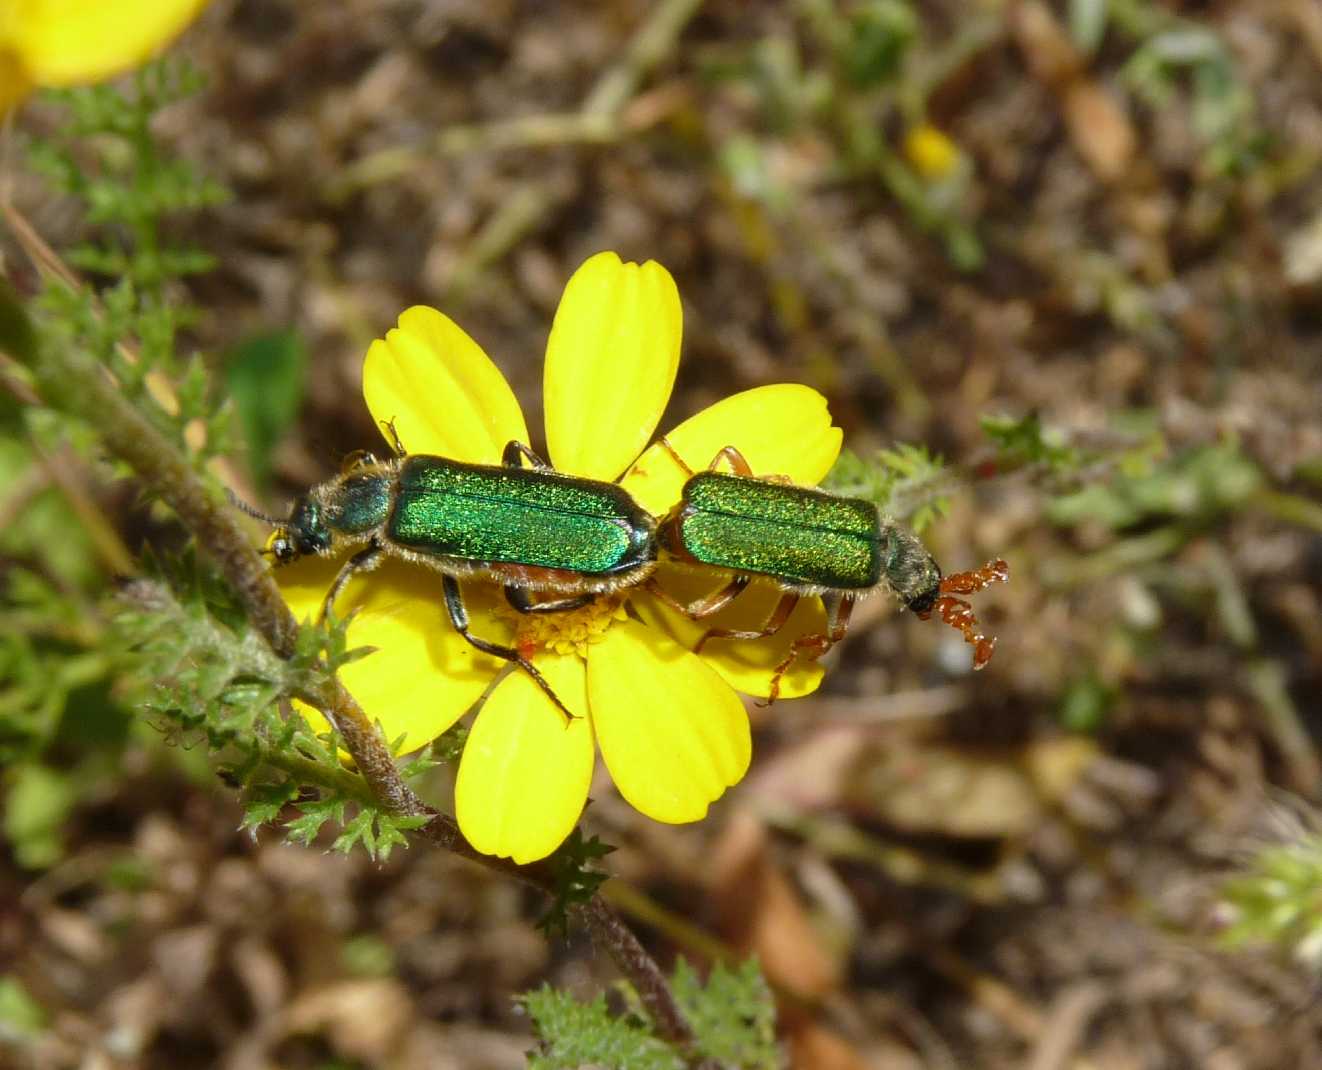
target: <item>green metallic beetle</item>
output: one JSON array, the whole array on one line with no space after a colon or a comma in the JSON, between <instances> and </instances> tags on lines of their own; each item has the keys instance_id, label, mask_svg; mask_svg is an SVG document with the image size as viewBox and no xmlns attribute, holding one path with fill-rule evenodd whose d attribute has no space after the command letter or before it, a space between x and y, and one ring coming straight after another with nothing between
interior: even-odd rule
<instances>
[{"instance_id":1,"label":"green metallic beetle","mask_svg":"<svg viewBox=\"0 0 1322 1070\"><path fill-rule=\"evenodd\" d=\"M430 455L407 455L396 439L396 457L382 461L365 452L349 456L340 475L297 497L287 520L268 516L235 501L247 512L277 527L268 549L280 565L307 555L333 556L348 548L358 548L340 569L323 602L322 615L327 614L352 575L373 569L389 554L442 572L445 604L453 626L474 648L517 664L568 714L548 683L520 651L472 635L458 580L483 579L502 585L510 605L524 613L554 612L581 607L600 594L642 582L656 566L656 522L618 485L556 473L526 445L512 441L504 449L501 465L473 464ZM547 592L557 597L537 602L533 593Z\"/></svg>"},{"instance_id":2,"label":"green metallic beetle","mask_svg":"<svg viewBox=\"0 0 1322 1070\"><path fill-rule=\"evenodd\" d=\"M731 577L724 587L688 605L675 600L651 577L646 584L650 591L692 620L704 620L727 606L757 577L770 578L784 593L760 630L710 629L700 638L695 651L712 639L757 639L772 635L784 626L801 597L821 595L827 606L827 631L796 637L786 658L775 667L768 702L776 701L782 676L800 656L816 660L845 636L854 603L868 593L887 588L923 620L936 611L975 647L974 668L982 668L991 656L996 641L976 631L977 622L968 603L952 595L972 593L1009 575L1005 562L997 560L978 570L946 576L916 534L880 512L874 503L792 484L784 479L755 477L744 457L733 447L723 448L705 471L693 472L664 437L660 442L689 474L679 502L658 524L658 542L673 561L705 571L713 570ZM725 461L731 472L716 470Z\"/></svg>"}]
</instances>

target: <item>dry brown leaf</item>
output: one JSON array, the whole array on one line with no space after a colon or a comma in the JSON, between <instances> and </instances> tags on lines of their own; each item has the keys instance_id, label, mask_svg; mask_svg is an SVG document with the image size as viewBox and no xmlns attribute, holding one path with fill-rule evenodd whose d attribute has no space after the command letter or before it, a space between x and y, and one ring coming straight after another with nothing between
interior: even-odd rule
<instances>
[{"instance_id":1,"label":"dry brown leaf","mask_svg":"<svg viewBox=\"0 0 1322 1070\"><path fill-rule=\"evenodd\" d=\"M1106 88L1087 76L1084 59L1075 47L1066 30L1047 5L1037 0L1020 0L1011 11L1011 29L1028 69L1035 79L1056 93L1071 142L1090 169L1102 182L1113 183L1122 178L1132 163L1137 145L1137 138L1128 116L1119 102Z\"/></svg>"},{"instance_id":2,"label":"dry brown leaf","mask_svg":"<svg viewBox=\"0 0 1322 1070\"><path fill-rule=\"evenodd\" d=\"M836 1033L810 1019L802 1019L792 1025L787 1038L792 1070L873 1070L870 1066L850 1044Z\"/></svg>"},{"instance_id":3,"label":"dry brown leaf","mask_svg":"<svg viewBox=\"0 0 1322 1070\"><path fill-rule=\"evenodd\" d=\"M837 806L849 769L854 766L871 733L865 725L835 725L801 736L797 741L781 750L755 770L742 789L742 795L780 807L789 807L801 811L813 811Z\"/></svg>"},{"instance_id":4,"label":"dry brown leaf","mask_svg":"<svg viewBox=\"0 0 1322 1070\"><path fill-rule=\"evenodd\" d=\"M1069 738L1040 741L1018 750L975 751L950 747L930 747L880 750L869 756L868 764L857 773L848 795L855 805L906 831L978 838L995 838L1020 835L1032 829L1041 819L1044 811L1068 792L1097 754L1097 747L1091 740Z\"/></svg>"},{"instance_id":5,"label":"dry brown leaf","mask_svg":"<svg viewBox=\"0 0 1322 1070\"><path fill-rule=\"evenodd\" d=\"M1132 165L1137 145L1137 139L1132 123L1119 102L1106 88L1095 82L1081 78L1067 86L1063 92L1063 113L1072 143L1097 177L1108 183L1116 182L1124 176Z\"/></svg>"},{"instance_id":6,"label":"dry brown leaf","mask_svg":"<svg viewBox=\"0 0 1322 1070\"><path fill-rule=\"evenodd\" d=\"M284 1033L293 1034L325 1033L338 1054L377 1065L386 1060L399 1043L416 1014L407 990L400 982L391 978L346 981L315 990L301 997L289 1006L283 1018Z\"/></svg>"},{"instance_id":7,"label":"dry brown leaf","mask_svg":"<svg viewBox=\"0 0 1322 1070\"><path fill-rule=\"evenodd\" d=\"M1076 76L1082 67L1082 61L1067 32L1047 6L1038 0L1019 0L1011 9L1010 25L1014 38L1033 77L1047 86L1058 85Z\"/></svg>"},{"instance_id":8,"label":"dry brown leaf","mask_svg":"<svg viewBox=\"0 0 1322 1070\"><path fill-rule=\"evenodd\" d=\"M817 998L837 987L842 966L826 949L820 935L811 924L804 905L794 887L782 873L770 851L770 842L763 822L750 811L741 811L731 820L717 846L712 865L713 890L720 909L727 938L744 954L756 954L769 981L805 999Z\"/></svg>"}]
</instances>

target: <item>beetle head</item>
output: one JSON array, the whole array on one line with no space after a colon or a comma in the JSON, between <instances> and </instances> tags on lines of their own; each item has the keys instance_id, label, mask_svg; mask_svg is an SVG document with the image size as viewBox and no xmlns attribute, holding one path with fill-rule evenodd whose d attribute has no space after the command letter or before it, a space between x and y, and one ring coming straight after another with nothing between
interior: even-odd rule
<instances>
[{"instance_id":1,"label":"beetle head","mask_svg":"<svg viewBox=\"0 0 1322 1070\"><path fill-rule=\"evenodd\" d=\"M320 505L305 494L295 500L288 522L276 530L268 546L277 563L288 564L305 555L326 553L332 546L332 535L323 518Z\"/></svg>"},{"instance_id":2,"label":"beetle head","mask_svg":"<svg viewBox=\"0 0 1322 1070\"><path fill-rule=\"evenodd\" d=\"M921 540L911 531L898 524L890 523L884 533L883 554L885 577L890 586L906 607L921 616L931 611L939 595L942 576L941 570Z\"/></svg>"}]
</instances>

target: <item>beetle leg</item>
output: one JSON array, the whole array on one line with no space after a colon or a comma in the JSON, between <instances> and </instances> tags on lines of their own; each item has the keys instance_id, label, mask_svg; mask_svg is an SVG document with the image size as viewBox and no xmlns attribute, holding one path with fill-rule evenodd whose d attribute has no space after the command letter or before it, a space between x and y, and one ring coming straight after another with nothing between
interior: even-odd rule
<instances>
[{"instance_id":1,"label":"beetle leg","mask_svg":"<svg viewBox=\"0 0 1322 1070\"><path fill-rule=\"evenodd\" d=\"M750 478L753 474L752 469L745 457L735 446L727 445L721 449L707 466L707 471L716 471L722 460L727 462L733 474Z\"/></svg>"},{"instance_id":2,"label":"beetle leg","mask_svg":"<svg viewBox=\"0 0 1322 1070\"><path fill-rule=\"evenodd\" d=\"M680 455L670 442L667 437L663 435L659 438L658 443L671 457L687 476L691 476L695 473L692 468Z\"/></svg>"},{"instance_id":3,"label":"beetle leg","mask_svg":"<svg viewBox=\"0 0 1322 1070\"><path fill-rule=\"evenodd\" d=\"M469 629L469 619L458 582L454 577L447 575L442 578L446 608L455 629L466 641L480 651L516 664L531 677L560 711L569 717L574 716L562 702L537 668L515 648L500 645L472 635Z\"/></svg>"},{"instance_id":4,"label":"beetle leg","mask_svg":"<svg viewBox=\"0 0 1322 1070\"><path fill-rule=\"evenodd\" d=\"M392 417L389 421L380 421L382 427L390 441L393 451L397 457L401 457L405 456L407 452L404 447L396 428L396 417Z\"/></svg>"},{"instance_id":5,"label":"beetle leg","mask_svg":"<svg viewBox=\"0 0 1322 1070\"><path fill-rule=\"evenodd\" d=\"M324 599L318 621L324 620L330 613L337 598L354 574L371 570L378 564L383 552L381 544L374 539L368 546L354 554L342 565Z\"/></svg>"},{"instance_id":6,"label":"beetle leg","mask_svg":"<svg viewBox=\"0 0 1322 1070\"><path fill-rule=\"evenodd\" d=\"M532 599L532 594L527 588L515 585L507 585L504 589L506 600L518 612L527 614L548 613L572 610L588 605L596 599L596 592L591 592L567 598L537 602Z\"/></svg>"},{"instance_id":7,"label":"beetle leg","mask_svg":"<svg viewBox=\"0 0 1322 1070\"><path fill-rule=\"evenodd\" d=\"M509 467L521 468L523 459L527 460L533 468L548 469L553 467L527 445L517 440L510 440L505 446L502 452L502 464Z\"/></svg>"},{"instance_id":8,"label":"beetle leg","mask_svg":"<svg viewBox=\"0 0 1322 1070\"><path fill-rule=\"evenodd\" d=\"M755 477L750 464L736 446L727 446L722 448L708 465L708 471L716 471L723 460L729 465L732 474L743 477L758 478L768 482L786 484L792 484L793 480L789 476L776 474Z\"/></svg>"},{"instance_id":9,"label":"beetle leg","mask_svg":"<svg viewBox=\"0 0 1322 1070\"><path fill-rule=\"evenodd\" d=\"M781 679L801 655L813 661L820 658L845 637L855 600L854 595L844 595L829 607L827 622L827 632L800 636L793 641L788 654L775 668L767 700L759 706L770 706L778 698Z\"/></svg>"},{"instance_id":10,"label":"beetle leg","mask_svg":"<svg viewBox=\"0 0 1322 1070\"><path fill-rule=\"evenodd\" d=\"M755 640L773 635L783 627L802 596L794 592L787 592L781 597L771 615L760 630L720 629L710 629L701 638L693 649L695 653L700 653L703 646L711 639L728 639Z\"/></svg>"},{"instance_id":11,"label":"beetle leg","mask_svg":"<svg viewBox=\"0 0 1322 1070\"><path fill-rule=\"evenodd\" d=\"M645 589L666 605L690 619L697 621L713 615L725 607L747 587L750 581L749 576L736 576L728 584L709 595L690 603L681 602L671 594L653 577L649 577L644 583Z\"/></svg>"},{"instance_id":12,"label":"beetle leg","mask_svg":"<svg viewBox=\"0 0 1322 1070\"><path fill-rule=\"evenodd\" d=\"M375 466L379 461L372 452L365 450L355 450L346 455L341 461L340 470L341 474L348 474L362 468Z\"/></svg>"}]
</instances>

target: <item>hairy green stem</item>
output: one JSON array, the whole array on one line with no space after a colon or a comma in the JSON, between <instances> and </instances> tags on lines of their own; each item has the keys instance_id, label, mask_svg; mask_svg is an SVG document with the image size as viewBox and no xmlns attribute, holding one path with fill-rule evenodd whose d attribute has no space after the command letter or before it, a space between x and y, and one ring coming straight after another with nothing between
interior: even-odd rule
<instances>
[{"instance_id":1,"label":"hairy green stem","mask_svg":"<svg viewBox=\"0 0 1322 1070\"><path fill-rule=\"evenodd\" d=\"M295 752L270 745L265 740L258 738L245 745L261 764L288 774L294 782L301 786L305 785L323 789L367 805L376 805L377 801L363 779L342 768L337 769L322 762L304 757Z\"/></svg>"}]
</instances>

